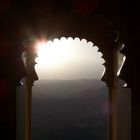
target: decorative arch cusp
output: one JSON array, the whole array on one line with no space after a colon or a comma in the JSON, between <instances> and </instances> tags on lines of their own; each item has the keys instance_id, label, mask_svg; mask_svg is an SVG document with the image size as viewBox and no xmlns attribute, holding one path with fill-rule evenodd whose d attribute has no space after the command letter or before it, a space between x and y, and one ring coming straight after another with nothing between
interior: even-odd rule
<instances>
[{"instance_id":1,"label":"decorative arch cusp","mask_svg":"<svg viewBox=\"0 0 140 140\"><path fill-rule=\"evenodd\" d=\"M38 39L39 38L45 38L48 40L52 40L55 38L61 39L59 38L63 37L67 37L66 38L70 37L75 38L77 37L81 39L85 38L88 41L95 43L93 44L99 47L99 51L103 54L103 58L105 61L104 65L106 68L106 70L102 80L106 82L108 86L112 86L113 82L114 74L114 70L116 70L117 64L114 64L114 54L118 51L117 48L117 42L118 36L117 32L113 29L111 22L107 21L103 17L99 15L89 16L85 16L70 14L69 14L61 12L56 14L52 14L42 19L40 19L32 21L32 29L30 29L30 37L28 33L28 38L34 36Z\"/></svg>"}]
</instances>

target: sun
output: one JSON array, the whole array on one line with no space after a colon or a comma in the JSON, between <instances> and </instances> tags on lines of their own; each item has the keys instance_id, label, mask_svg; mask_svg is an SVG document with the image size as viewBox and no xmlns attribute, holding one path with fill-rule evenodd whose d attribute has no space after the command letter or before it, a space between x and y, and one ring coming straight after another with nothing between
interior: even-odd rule
<instances>
[{"instance_id":1,"label":"sun","mask_svg":"<svg viewBox=\"0 0 140 140\"><path fill-rule=\"evenodd\" d=\"M40 67L44 68L46 65L49 69L53 69L61 66L65 64L67 60L69 60L72 55L74 55L70 52L72 52L71 47L68 46L65 38L61 38L61 40L57 39L55 39L52 41L47 41L49 42L43 41L37 42L36 46L37 48L37 54L38 56L35 61L40 65Z\"/></svg>"}]
</instances>

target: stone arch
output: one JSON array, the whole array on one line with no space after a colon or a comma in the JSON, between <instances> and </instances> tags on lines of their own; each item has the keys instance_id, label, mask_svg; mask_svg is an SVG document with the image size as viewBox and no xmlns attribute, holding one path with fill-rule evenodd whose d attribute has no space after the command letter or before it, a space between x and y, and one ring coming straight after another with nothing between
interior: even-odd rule
<instances>
[{"instance_id":1,"label":"stone arch","mask_svg":"<svg viewBox=\"0 0 140 140\"><path fill-rule=\"evenodd\" d=\"M70 13L61 12L59 13L51 14L46 17L42 19L38 19L31 22L33 26L33 29L32 27L29 37L27 34L27 39L28 39L32 38L35 34L35 38L40 38L44 37L48 39L48 40L52 40L54 38L59 38L63 36L67 37L66 38L70 36L74 38L78 36L80 38L85 38L90 41L95 43L99 48L103 55L103 59L105 60L104 67L105 65L106 69L104 76L102 78L103 81L105 81L109 89L109 100L110 104L109 121L109 139L111 140L116 138L117 135L116 126L117 128L116 117L116 106L114 106L114 102L116 99L116 86L118 77L117 76L117 72L118 66L117 61L118 57L117 53L119 49L120 45L119 44L119 36L117 31L115 30L110 21L108 21L101 16L102 15L83 16Z\"/></svg>"},{"instance_id":2,"label":"stone arch","mask_svg":"<svg viewBox=\"0 0 140 140\"><path fill-rule=\"evenodd\" d=\"M115 52L117 52L117 44L115 40L119 37L118 36L117 32L113 29L111 22L104 19L101 15L87 16L86 17L79 15L68 13L70 14L63 12L58 12L60 13L51 14L44 18L32 21L31 23L33 27L34 28L30 29L30 34L27 35L27 39L31 38L35 35L35 38L41 38L43 37L48 39L49 40L56 38L66 37L66 38L70 37L70 36L74 38L78 36L80 39L85 38L89 41L94 42L96 46L98 46L100 51L103 55L103 59L105 60L104 66L105 64L106 70L106 71L102 79L102 80L106 82L108 86L112 86L113 75L113 71L117 68L113 69L116 64L114 64L114 56Z\"/></svg>"}]
</instances>

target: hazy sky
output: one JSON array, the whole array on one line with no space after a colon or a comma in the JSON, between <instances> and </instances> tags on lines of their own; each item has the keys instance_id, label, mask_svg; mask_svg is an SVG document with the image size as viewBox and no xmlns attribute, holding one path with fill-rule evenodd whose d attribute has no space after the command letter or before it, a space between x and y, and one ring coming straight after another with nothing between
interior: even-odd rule
<instances>
[{"instance_id":1,"label":"hazy sky","mask_svg":"<svg viewBox=\"0 0 140 140\"><path fill-rule=\"evenodd\" d=\"M55 39L52 41L45 42L43 41L36 44L38 48L38 57L35 62L39 63L35 66L39 79L89 79L100 79L102 75L104 70L104 65L103 67L104 60L100 57L102 57L102 53L98 52L98 47L94 46L92 42L87 42L84 38L80 41L79 37L74 39L70 38L67 39L63 37L59 40L60 39Z\"/></svg>"}]
</instances>

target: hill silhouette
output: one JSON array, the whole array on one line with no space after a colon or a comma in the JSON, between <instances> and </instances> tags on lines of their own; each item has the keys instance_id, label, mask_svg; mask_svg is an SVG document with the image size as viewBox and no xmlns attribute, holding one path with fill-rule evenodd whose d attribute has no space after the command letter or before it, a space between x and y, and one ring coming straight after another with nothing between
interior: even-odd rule
<instances>
[{"instance_id":1,"label":"hill silhouette","mask_svg":"<svg viewBox=\"0 0 140 140\"><path fill-rule=\"evenodd\" d=\"M95 79L83 79L67 80L61 80L56 79L52 80L40 80L37 82L36 82L34 87L33 88L33 98L47 98L49 96L53 96L62 98L66 98L77 92L84 91L82 90L95 89L99 89L105 87L105 83L99 80Z\"/></svg>"},{"instance_id":2,"label":"hill silhouette","mask_svg":"<svg viewBox=\"0 0 140 140\"><path fill-rule=\"evenodd\" d=\"M54 83L56 87L64 84L65 90L57 91L58 92L66 92L62 94L67 94L67 90L69 90L69 88L73 86L73 93L71 95L69 91L69 96L65 97L65 98L49 94L49 97L47 93L47 98L36 98L38 97L33 98L32 109L32 126L33 140L37 140L39 138L43 140L50 139L55 140L62 139L60 140L73 139L88 140L99 139L106 140L107 128L107 115L104 110L104 106L107 101L108 96L107 95L107 88L103 87L99 84L100 86L96 87L96 89L91 88L83 90L79 90L77 93L75 82L76 83L81 86L86 85L86 84L90 87L88 84L91 83L95 82L95 80L88 81L87 84L84 80L68 81L60 81L60 84L59 81L49 81L47 82L52 82L50 85ZM70 83L70 86L66 85ZM45 86L45 81L44 84Z\"/></svg>"}]
</instances>

